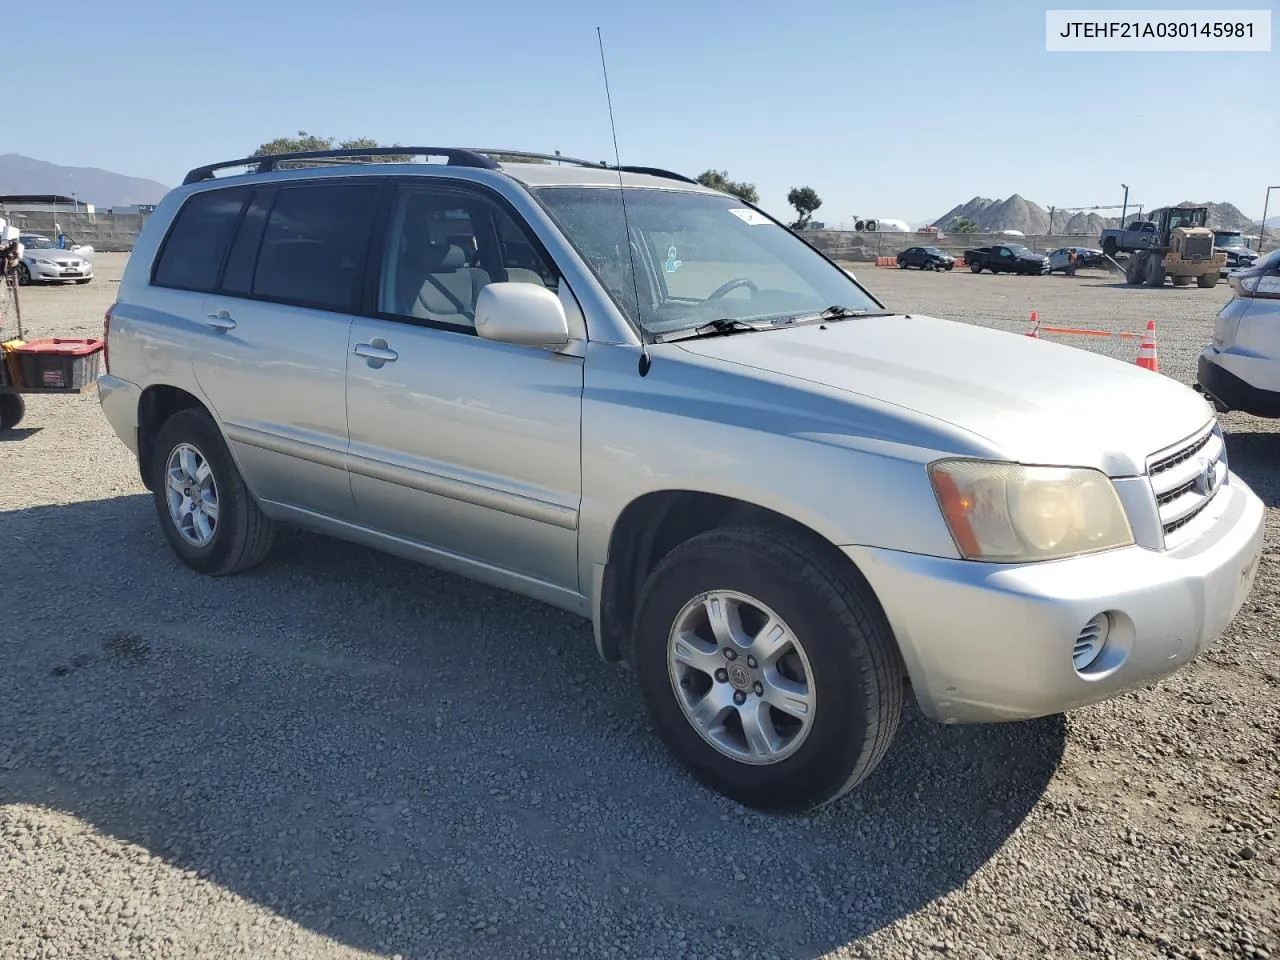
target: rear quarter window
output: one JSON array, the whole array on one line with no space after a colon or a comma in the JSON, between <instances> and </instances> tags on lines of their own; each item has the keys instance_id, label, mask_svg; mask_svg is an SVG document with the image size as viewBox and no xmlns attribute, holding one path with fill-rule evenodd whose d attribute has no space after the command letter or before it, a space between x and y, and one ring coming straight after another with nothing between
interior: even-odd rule
<instances>
[{"instance_id":1,"label":"rear quarter window","mask_svg":"<svg viewBox=\"0 0 1280 960\"><path fill-rule=\"evenodd\" d=\"M152 285L198 292L212 292L216 285L228 244L249 192L242 188L215 190L194 194L181 207L163 244L152 277Z\"/></svg>"}]
</instances>

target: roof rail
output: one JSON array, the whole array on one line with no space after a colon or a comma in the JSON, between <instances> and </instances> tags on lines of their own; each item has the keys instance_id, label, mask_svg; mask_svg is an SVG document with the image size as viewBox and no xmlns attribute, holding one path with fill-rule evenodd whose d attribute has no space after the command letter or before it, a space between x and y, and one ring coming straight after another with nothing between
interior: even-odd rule
<instances>
[{"instance_id":1,"label":"roof rail","mask_svg":"<svg viewBox=\"0 0 1280 960\"><path fill-rule=\"evenodd\" d=\"M318 160L383 156L402 156L445 157L449 165L489 169L497 169L499 165L491 159L476 151L454 148L390 146L392 147L346 148L253 156L201 166L190 171L183 181L184 185L213 179L216 170L238 167L255 167L255 173L265 173L276 169L278 164L284 161L301 160Z\"/></svg>"},{"instance_id":2,"label":"roof rail","mask_svg":"<svg viewBox=\"0 0 1280 960\"><path fill-rule=\"evenodd\" d=\"M697 181L680 174L654 167L640 166L615 166L603 161L597 162L559 155L516 150L481 148L468 148L473 152L489 156L496 155L520 159L531 159L565 163L576 166L585 166L631 173L648 175L678 180L696 185Z\"/></svg>"}]
</instances>

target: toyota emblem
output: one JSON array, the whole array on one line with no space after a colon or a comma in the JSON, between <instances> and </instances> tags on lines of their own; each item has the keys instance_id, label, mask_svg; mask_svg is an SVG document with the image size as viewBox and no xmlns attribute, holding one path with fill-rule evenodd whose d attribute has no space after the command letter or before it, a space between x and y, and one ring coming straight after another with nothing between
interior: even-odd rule
<instances>
[{"instance_id":1,"label":"toyota emblem","mask_svg":"<svg viewBox=\"0 0 1280 960\"><path fill-rule=\"evenodd\" d=\"M1206 461L1198 484L1203 494L1207 497L1213 496L1217 491L1219 484L1219 479L1215 462L1210 461Z\"/></svg>"}]
</instances>

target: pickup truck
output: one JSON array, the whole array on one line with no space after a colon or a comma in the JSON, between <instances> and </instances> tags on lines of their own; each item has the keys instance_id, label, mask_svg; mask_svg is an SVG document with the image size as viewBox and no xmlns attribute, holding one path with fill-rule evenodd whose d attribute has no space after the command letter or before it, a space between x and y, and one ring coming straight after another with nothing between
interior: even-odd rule
<instances>
[{"instance_id":1,"label":"pickup truck","mask_svg":"<svg viewBox=\"0 0 1280 960\"><path fill-rule=\"evenodd\" d=\"M1158 245L1158 224L1152 221L1134 221L1124 228L1105 228L1100 235L1100 243L1105 254L1112 257L1119 251L1131 252L1149 248Z\"/></svg>"},{"instance_id":2,"label":"pickup truck","mask_svg":"<svg viewBox=\"0 0 1280 960\"><path fill-rule=\"evenodd\" d=\"M984 268L994 273L1004 272L1036 275L1049 273L1049 261L1047 257L1035 253L1025 246L1018 244L1001 244L965 251L964 257L972 272L980 274Z\"/></svg>"}]
</instances>

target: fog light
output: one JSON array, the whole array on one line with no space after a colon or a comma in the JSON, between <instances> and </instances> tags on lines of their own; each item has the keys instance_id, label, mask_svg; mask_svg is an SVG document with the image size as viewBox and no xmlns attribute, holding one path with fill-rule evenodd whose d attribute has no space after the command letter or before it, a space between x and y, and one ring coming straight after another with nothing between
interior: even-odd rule
<instances>
[{"instance_id":1,"label":"fog light","mask_svg":"<svg viewBox=\"0 0 1280 960\"><path fill-rule=\"evenodd\" d=\"M1109 619L1106 614L1099 614L1094 617L1084 626L1075 639L1072 657L1074 667L1079 672L1083 672L1096 662L1105 647L1110 628Z\"/></svg>"}]
</instances>

